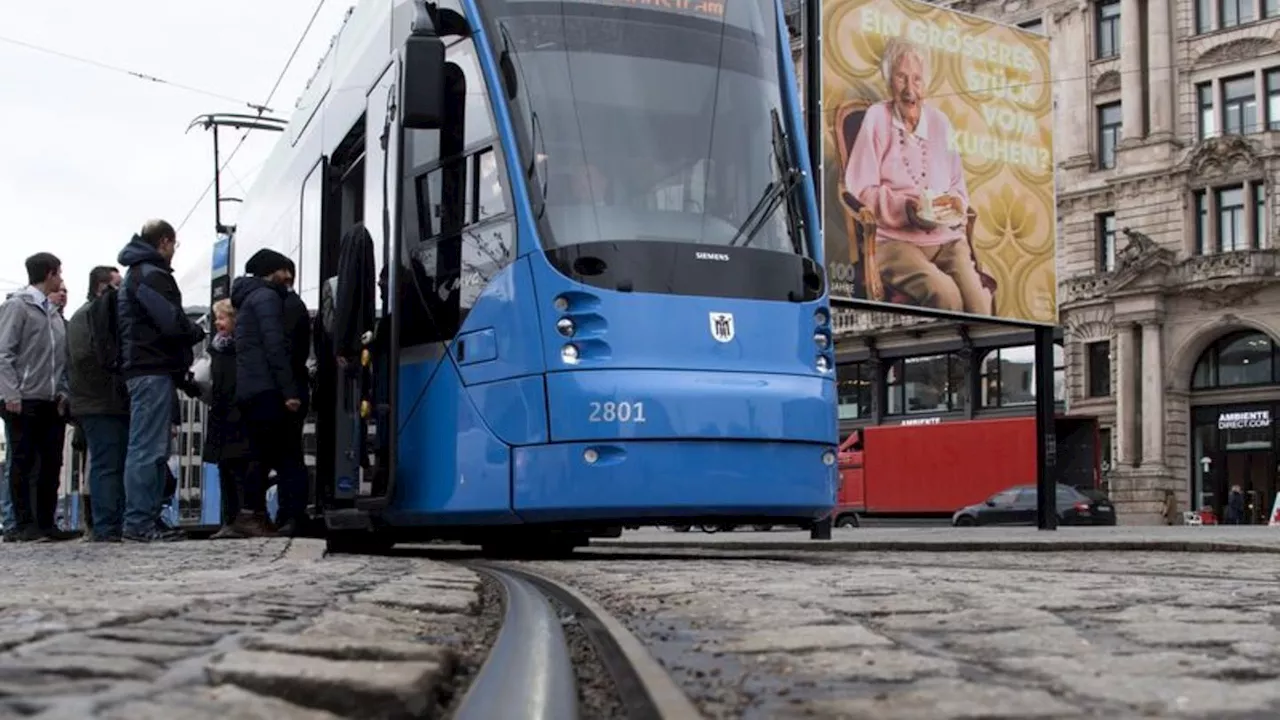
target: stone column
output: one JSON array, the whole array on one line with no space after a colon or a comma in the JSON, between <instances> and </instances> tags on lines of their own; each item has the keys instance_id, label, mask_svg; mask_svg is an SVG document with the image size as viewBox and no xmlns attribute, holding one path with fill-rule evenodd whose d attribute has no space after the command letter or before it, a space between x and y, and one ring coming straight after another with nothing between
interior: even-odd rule
<instances>
[{"instance_id":1,"label":"stone column","mask_svg":"<svg viewBox=\"0 0 1280 720\"><path fill-rule=\"evenodd\" d=\"M1134 386L1136 375L1133 335L1133 325L1129 323L1117 323L1115 329L1116 350L1115 389L1116 411L1115 431L1116 433L1114 466L1119 467L1126 466L1131 467L1138 455L1135 418L1136 414Z\"/></svg>"},{"instance_id":2,"label":"stone column","mask_svg":"<svg viewBox=\"0 0 1280 720\"><path fill-rule=\"evenodd\" d=\"M1080 49L1087 45L1085 15L1074 3L1065 10L1051 17L1053 41L1050 46L1051 66L1055 75L1055 118L1054 151L1056 161L1064 161L1090 155L1091 114L1079 111L1088 106L1088 77L1081 77L1077 60Z\"/></svg>"},{"instance_id":3,"label":"stone column","mask_svg":"<svg viewBox=\"0 0 1280 720\"><path fill-rule=\"evenodd\" d=\"M1148 63L1148 96L1150 100L1150 132L1152 136L1171 139L1174 132L1175 120L1174 99L1177 93L1174 81L1173 59L1172 4L1169 0L1149 0L1148 5L1147 59ZM1122 10L1122 23L1126 22Z\"/></svg>"},{"instance_id":4,"label":"stone column","mask_svg":"<svg viewBox=\"0 0 1280 720\"><path fill-rule=\"evenodd\" d=\"M1164 409L1164 356L1162 350L1162 334L1159 319L1144 323L1142 327L1143 359L1141 374L1143 385L1142 399L1143 407L1142 419L1143 465L1164 465L1165 414Z\"/></svg>"},{"instance_id":5,"label":"stone column","mask_svg":"<svg viewBox=\"0 0 1280 720\"><path fill-rule=\"evenodd\" d=\"M1123 140L1132 141L1141 139L1144 135L1144 96L1145 90L1142 71L1143 47L1140 0L1122 0L1121 9L1121 37L1120 60L1122 91L1122 126Z\"/></svg>"}]
</instances>

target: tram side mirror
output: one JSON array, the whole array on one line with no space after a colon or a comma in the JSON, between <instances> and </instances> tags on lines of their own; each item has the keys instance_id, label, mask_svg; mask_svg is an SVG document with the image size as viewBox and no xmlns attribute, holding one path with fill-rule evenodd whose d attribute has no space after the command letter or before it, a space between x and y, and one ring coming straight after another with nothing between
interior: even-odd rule
<instances>
[{"instance_id":1,"label":"tram side mirror","mask_svg":"<svg viewBox=\"0 0 1280 720\"><path fill-rule=\"evenodd\" d=\"M444 72L445 58L443 42L438 36L409 36L404 47L403 60L402 123L405 129L438 129L442 127L444 110Z\"/></svg>"}]
</instances>

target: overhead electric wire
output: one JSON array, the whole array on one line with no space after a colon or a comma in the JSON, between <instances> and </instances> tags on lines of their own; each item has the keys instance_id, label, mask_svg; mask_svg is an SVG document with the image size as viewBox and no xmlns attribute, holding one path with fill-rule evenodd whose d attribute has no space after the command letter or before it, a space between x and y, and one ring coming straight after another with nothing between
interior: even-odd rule
<instances>
[{"instance_id":1,"label":"overhead electric wire","mask_svg":"<svg viewBox=\"0 0 1280 720\"><path fill-rule=\"evenodd\" d=\"M319 14L328 0L319 0L309 20L274 83L265 101L258 108L257 113L261 117L275 95L302 45L309 34ZM216 177L209 182L178 226L178 232L182 229L205 199L216 183ZM226 161L218 169L219 174L224 171L243 145L251 130L246 129L227 157Z\"/></svg>"},{"instance_id":2,"label":"overhead electric wire","mask_svg":"<svg viewBox=\"0 0 1280 720\"><path fill-rule=\"evenodd\" d=\"M244 105L260 113L271 111L271 108L224 94L168 80L151 74L137 71L47 47L5 36L0 36L0 42L96 67L100 69L121 73L142 80Z\"/></svg>"}]
</instances>

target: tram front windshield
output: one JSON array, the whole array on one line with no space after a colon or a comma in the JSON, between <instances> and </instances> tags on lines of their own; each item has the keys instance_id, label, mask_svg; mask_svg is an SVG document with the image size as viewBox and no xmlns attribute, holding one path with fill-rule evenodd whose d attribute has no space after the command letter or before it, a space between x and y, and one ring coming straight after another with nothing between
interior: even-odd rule
<instances>
[{"instance_id":1,"label":"tram front windshield","mask_svg":"<svg viewBox=\"0 0 1280 720\"><path fill-rule=\"evenodd\" d=\"M781 105L777 44L777 17L772 0L705 2L694 0L579 0L568 2L540 0L482 0L493 50L515 82L516 96L511 105L535 213L541 217L542 242L549 249L599 242L662 241L717 246L737 245L795 254L806 244L792 235L789 202L760 202L793 162L775 140L776 118L785 118Z\"/></svg>"}]
</instances>

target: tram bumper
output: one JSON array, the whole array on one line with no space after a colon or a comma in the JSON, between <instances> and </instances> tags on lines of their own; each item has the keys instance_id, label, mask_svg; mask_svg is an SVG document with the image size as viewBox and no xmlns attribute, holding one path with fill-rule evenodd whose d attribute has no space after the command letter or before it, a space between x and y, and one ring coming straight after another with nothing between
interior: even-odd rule
<instances>
[{"instance_id":1,"label":"tram bumper","mask_svg":"<svg viewBox=\"0 0 1280 720\"><path fill-rule=\"evenodd\" d=\"M593 370L550 374L547 378L551 444L513 448L513 510L528 523L600 519L668 520L686 517L731 517L807 521L826 515L834 505L837 480L835 453L837 438L833 381L819 376L700 371Z\"/></svg>"}]
</instances>

